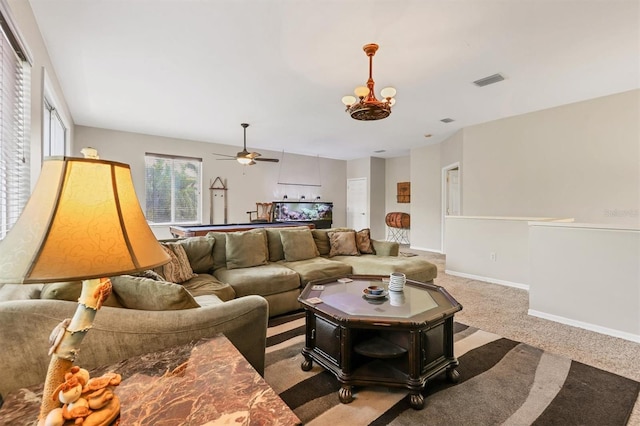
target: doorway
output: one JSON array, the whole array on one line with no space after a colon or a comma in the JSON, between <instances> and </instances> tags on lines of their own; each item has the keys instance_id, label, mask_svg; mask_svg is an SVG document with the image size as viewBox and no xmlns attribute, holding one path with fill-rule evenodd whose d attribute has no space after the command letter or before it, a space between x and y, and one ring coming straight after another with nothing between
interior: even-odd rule
<instances>
[{"instance_id":1,"label":"doorway","mask_svg":"<svg viewBox=\"0 0 640 426\"><path fill-rule=\"evenodd\" d=\"M364 229L369 227L368 206L367 177L361 178L347 179L347 227L353 229Z\"/></svg>"},{"instance_id":2,"label":"doorway","mask_svg":"<svg viewBox=\"0 0 640 426\"><path fill-rule=\"evenodd\" d=\"M461 172L460 163L457 162L442 168L442 195L441 234L441 250L444 255L446 253L445 240L445 235L446 231L445 220L445 216L459 216L461 213Z\"/></svg>"}]
</instances>

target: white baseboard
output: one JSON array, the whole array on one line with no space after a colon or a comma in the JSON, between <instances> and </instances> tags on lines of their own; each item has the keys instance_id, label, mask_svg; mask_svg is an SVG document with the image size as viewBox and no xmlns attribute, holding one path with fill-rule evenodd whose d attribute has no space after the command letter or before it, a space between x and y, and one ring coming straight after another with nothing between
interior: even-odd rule
<instances>
[{"instance_id":1,"label":"white baseboard","mask_svg":"<svg viewBox=\"0 0 640 426\"><path fill-rule=\"evenodd\" d=\"M445 270L445 273L450 275L482 281L516 288L525 290L529 292L529 285L525 284L519 283L487 277L481 276L449 270Z\"/></svg>"},{"instance_id":2,"label":"white baseboard","mask_svg":"<svg viewBox=\"0 0 640 426\"><path fill-rule=\"evenodd\" d=\"M535 310L529 309L527 314L529 315L568 325L607 335L628 340L633 342L640 343L640 335L638 335L613 329L592 324L546 313Z\"/></svg>"},{"instance_id":3,"label":"white baseboard","mask_svg":"<svg viewBox=\"0 0 640 426\"><path fill-rule=\"evenodd\" d=\"M427 248L419 247L414 246L410 245L410 249L418 250L423 251L432 252L440 254L443 254L442 250L438 249Z\"/></svg>"}]
</instances>

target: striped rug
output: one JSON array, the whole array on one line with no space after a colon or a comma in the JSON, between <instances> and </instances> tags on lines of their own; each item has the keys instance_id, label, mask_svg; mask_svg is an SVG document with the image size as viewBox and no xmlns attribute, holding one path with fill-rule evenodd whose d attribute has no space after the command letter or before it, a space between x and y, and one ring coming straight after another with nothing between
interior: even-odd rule
<instances>
[{"instance_id":1,"label":"striped rug","mask_svg":"<svg viewBox=\"0 0 640 426\"><path fill-rule=\"evenodd\" d=\"M333 375L314 363L311 371L305 372L300 367L302 360L301 350L304 345L304 316L300 313L271 321L268 331L265 379L306 425L564 425L591 425L604 426L625 425L640 391L640 383L479 329L455 323L455 354L459 361L460 381L452 385L442 375L428 384L425 390L425 408L419 411L410 408L406 390L373 386L353 388L354 401L349 404L341 404L338 399L339 384Z\"/></svg>"}]
</instances>

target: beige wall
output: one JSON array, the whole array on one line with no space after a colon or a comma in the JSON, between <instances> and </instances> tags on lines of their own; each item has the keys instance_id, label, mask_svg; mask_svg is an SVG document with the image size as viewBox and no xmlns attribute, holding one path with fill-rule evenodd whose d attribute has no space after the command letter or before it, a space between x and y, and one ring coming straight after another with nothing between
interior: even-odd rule
<instances>
[{"instance_id":1,"label":"beige wall","mask_svg":"<svg viewBox=\"0 0 640 426\"><path fill-rule=\"evenodd\" d=\"M386 229L384 219L386 214L385 210L386 194L385 188L386 184L386 173L385 160L381 158L373 157L370 160L371 167L370 202L370 212L371 218L370 222L371 236L372 238L381 240L385 239L385 233Z\"/></svg>"},{"instance_id":2,"label":"beige wall","mask_svg":"<svg viewBox=\"0 0 640 426\"><path fill-rule=\"evenodd\" d=\"M411 163L409 155L403 157L390 158L385 161L386 175L386 188L385 207L386 213L391 212L399 212L410 213L410 203L397 203L397 182L410 182L411 176Z\"/></svg>"},{"instance_id":3,"label":"beige wall","mask_svg":"<svg viewBox=\"0 0 640 426\"><path fill-rule=\"evenodd\" d=\"M412 216L412 247L441 251L440 232L441 226L442 168L459 161L461 172L461 214L468 216L516 216L573 217L575 221L640 227L640 89L468 127L438 145L419 148L411 150Z\"/></svg>"},{"instance_id":4,"label":"beige wall","mask_svg":"<svg viewBox=\"0 0 640 426\"><path fill-rule=\"evenodd\" d=\"M411 202L410 206L411 224L411 247L418 249L434 251L440 251L441 241L441 156L442 144L437 144L411 150L410 166L411 172Z\"/></svg>"},{"instance_id":5,"label":"beige wall","mask_svg":"<svg viewBox=\"0 0 640 426\"><path fill-rule=\"evenodd\" d=\"M469 127L464 130L463 205L465 215L500 216L533 216L574 217L577 222L603 223L640 226L640 118L640 89Z\"/></svg>"},{"instance_id":6,"label":"beige wall","mask_svg":"<svg viewBox=\"0 0 640 426\"><path fill-rule=\"evenodd\" d=\"M31 53L33 62L31 72L31 168L31 186L33 187L39 175L42 163L42 138L43 108L43 81L45 72L51 85L50 89L55 97L62 116L69 120L68 124L70 135L69 141L73 142L73 121L48 53L29 2L24 0L8 0L12 15L21 34Z\"/></svg>"},{"instance_id":7,"label":"beige wall","mask_svg":"<svg viewBox=\"0 0 640 426\"><path fill-rule=\"evenodd\" d=\"M81 147L90 146L96 148L102 159L124 162L130 165L135 188L142 205L145 205L144 166L144 156L146 152L202 158L203 176L202 217L203 223L209 223L209 185L217 176L222 178L228 188L228 223L248 222L249 217L246 211L255 210L255 203L278 200L286 193L290 200L304 194L309 200L318 195L325 201L334 202L333 221L334 226L346 226L346 220L346 165L345 161L287 154L281 163L260 163L253 166L242 166L234 161L218 161L212 152L235 154L237 149L229 146L102 129L80 126L76 126L74 155L80 155ZM297 175L289 172L288 164L306 164L303 170L317 170L319 165L322 182L322 187L282 185L278 184L280 175L287 175L297 183L310 183L307 171ZM283 154L274 152L260 151L266 157L280 158ZM216 223L222 223L222 219L213 218Z\"/></svg>"}]
</instances>

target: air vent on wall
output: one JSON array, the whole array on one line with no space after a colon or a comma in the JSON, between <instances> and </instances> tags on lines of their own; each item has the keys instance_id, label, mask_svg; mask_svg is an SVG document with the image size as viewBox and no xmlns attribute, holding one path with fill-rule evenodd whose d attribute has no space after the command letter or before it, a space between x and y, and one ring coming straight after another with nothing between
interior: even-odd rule
<instances>
[{"instance_id":1,"label":"air vent on wall","mask_svg":"<svg viewBox=\"0 0 640 426\"><path fill-rule=\"evenodd\" d=\"M502 81L505 79L501 74L498 73L493 75L477 80L473 82L476 86L482 87Z\"/></svg>"},{"instance_id":2,"label":"air vent on wall","mask_svg":"<svg viewBox=\"0 0 640 426\"><path fill-rule=\"evenodd\" d=\"M450 118L446 118L439 120L444 123L450 123L454 121L454 119Z\"/></svg>"}]
</instances>

